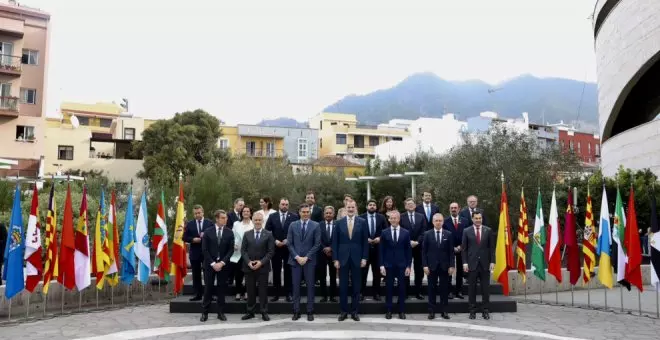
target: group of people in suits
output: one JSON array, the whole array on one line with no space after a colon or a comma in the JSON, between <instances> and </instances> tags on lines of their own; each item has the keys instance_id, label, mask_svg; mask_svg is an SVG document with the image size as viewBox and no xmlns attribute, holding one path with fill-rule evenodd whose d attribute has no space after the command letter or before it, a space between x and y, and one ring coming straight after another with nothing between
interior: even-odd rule
<instances>
[{"instance_id":1,"label":"group of people in suits","mask_svg":"<svg viewBox=\"0 0 660 340\"><path fill-rule=\"evenodd\" d=\"M393 296L397 295L398 318L405 319L405 305L411 274L415 274L413 296L423 301L422 280L427 276L428 318L433 320L438 312L443 319L450 319L447 312L448 300L452 298L463 299L462 290L463 278L467 275L471 320L476 317L476 283L480 280L482 291L482 317L489 320L488 306L490 274L494 265L495 242L493 233L485 224L483 211L479 208L476 196L468 196L468 205L463 211L455 201L449 207L450 214L445 218L437 205L433 204L431 192L424 192L422 204L417 205L412 197L405 201L405 212L398 212L391 197L384 198L382 214L375 200L369 200L365 212L358 216L356 202L347 194L343 206L337 213L333 206L317 206L314 192L308 192L304 204L300 205L297 212L289 211L289 200L281 197L277 210L273 210L270 198L264 197L260 202L262 209L253 214L242 198L235 200L233 211L216 210L214 223L204 218L203 207L196 205L193 210L195 219L187 222L183 239L190 244L190 258L195 294L191 301L202 300L203 313L200 321L206 321L215 294L217 298L218 320L226 320L223 311L228 284L233 281L237 289L237 300L247 299L247 312L242 319L249 320L259 313L264 321L270 320L267 309L269 274L272 268L274 292L271 302L278 301L282 295L293 305L293 321L301 318L301 291L305 290L306 300L305 313L309 321L314 320L315 285L319 282L323 302L337 302L337 275L339 279L340 322L349 317L359 322L359 305L365 298L369 268L372 273L372 292L374 300L381 301L381 279L385 281L386 318L391 319L394 311ZM451 277L456 273L456 290L451 291ZM203 267L205 288L202 292L201 271ZM439 291L440 303L436 300Z\"/></svg>"}]
</instances>

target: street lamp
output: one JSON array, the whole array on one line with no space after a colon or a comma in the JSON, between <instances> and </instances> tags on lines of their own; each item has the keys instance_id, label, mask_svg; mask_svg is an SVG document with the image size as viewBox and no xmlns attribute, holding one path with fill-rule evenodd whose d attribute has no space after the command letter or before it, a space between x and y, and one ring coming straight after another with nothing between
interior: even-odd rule
<instances>
[{"instance_id":1,"label":"street lamp","mask_svg":"<svg viewBox=\"0 0 660 340\"><path fill-rule=\"evenodd\" d=\"M374 176L361 176L360 175L359 180L364 181L366 181L367 187L367 200L370 200L371 198L371 180L375 180L378 178Z\"/></svg>"},{"instance_id":2,"label":"street lamp","mask_svg":"<svg viewBox=\"0 0 660 340\"><path fill-rule=\"evenodd\" d=\"M416 197L416 184L415 177L418 176L422 176L427 174L424 172L404 172L405 177L406 176L410 176L411 178L411 194L414 200Z\"/></svg>"}]
</instances>

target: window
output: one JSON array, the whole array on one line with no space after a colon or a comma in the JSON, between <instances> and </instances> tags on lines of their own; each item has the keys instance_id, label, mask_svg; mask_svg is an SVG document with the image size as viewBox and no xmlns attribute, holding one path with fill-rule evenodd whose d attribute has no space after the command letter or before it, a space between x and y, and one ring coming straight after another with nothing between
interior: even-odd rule
<instances>
[{"instance_id":1,"label":"window","mask_svg":"<svg viewBox=\"0 0 660 340\"><path fill-rule=\"evenodd\" d=\"M337 134L336 137L336 144L343 145L347 144L347 138L346 134Z\"/></svg>"},{"instance_id":2,"label":"window","mask_svg":"<svg viewBox=\"0 0 660 340\"><path fill-rule=\"evenodd\" d=\"M13 45L12 43L0 42L0 53L1 57L0 60L0 64L3 66L12 66L13 64L12 56L13 54Z\"/></svg>"},{"instance_id":3,"label":"window","mask_svg":"<svg viewBox=\"0 0 660 340\"><path fill-rule=\"evenodd\" d=\"M574 150L574 144L572 140L570 141L569 142L569 150L572 151Z\"/></svg>"},{"instance_id":4,"label":"window","mask_svg":"<svg viewBox=\"0 0 660 340\"><path fill-rule=\"evenodd\" d=\"M393 137L392 140L395 141L402 141L402 137Z\"/></svg>"},{"instance_id":5,"label":"window","mask_svg":"<svg viewBox=\"0 0 660 340\"><path fill-rule=\"evenodd\" d=\"M218 141L218 148L223 150L227 150L229 147L229 140L224 138L220 138Z\"/></svg>"},{"instance_id":6,"label":"window","mask_svg":"<svg viewBox=\"0 0 660 340\"><path fill-rule=\"evenodd\" d=\"M124 128L124 139L129 140L134 140L135 138L135 128Z\"/></svg>"},{"instance_id":7,"label":"window","mask_svg":"<svg viewBox=\"0 0 660 340\"><path fill-rule=\"evenodd\" d=\"M77 120L78 118L79 125L84 126L89 126L89 117L76 116Z\"/></svg>"},{"instance_id":8,"label":"window","mask_svg":"<svg viewBox=\"0 0 660 340\"><path fill-rule=\"evenodd\" d=\"M359 148L364 148L364 136L360 135L356 135L355 137L354 135L354 147Z\"/></svg>"},{"instance_id":9,"label":"window","mask_svg":"<svg viewBox=\"0 0 660 340\"><path fill-rule=\"evenodd\" d=\"M595 147L595 154L596 156L600 156L600 148L599 144L596 144Z\"/></svg>"},{"instance_id":10,"label":"window","mask_svg":"<svg viewBox=\"0 0 660 340\"><path fill-rule=\"evenodd\" d=\"M32 126L27 126L17 125L16 128L16 140L25 141L30 141L34 140L34 127Z\"/></svg>"},{"instance_id":11,"label":"window","mask_svg":"<svg viewBox=\"0 0 660 340\"><path fill-rule=\"evenodd\" d=\"M323 121L320 121L319 131L320 130L324 129L323 128Z\"/></svg>"},{"instance_id":12,"label":"window","mask_svg":"<svg viewBox=\"0 0 660 340\"><path fill-rule=\"evenodd\" d=\"M298 141L298 148L297 146L298 154L298 158L307 158L308 156L308 146L307 139L305 138L299 138Z\"/></svg>"},{"instance_id":13,"label":"window","mask_svg":"<svg viewBox=\"0 0 660 340\"><path fill-rule=\"evenodd\" d=\"M31 89L21 88L20 93L20 97L21 103L26 104L36 104L37 100L37 93L36 89Z\"/></svg>"},{"instance_id":14,"label":"window","mask_svg":"<svg viewBox=\"0 0 660 340\"><path fill-rule=\"evenodd\" d=\"M379 137L377 136L370 136L369 139L369 145L372 146L378 146L379 144Z\"/></svg>"},{"instance_id":15,"label":"window","mask_svg":"<svg viewBox=\"0 0 660 340\"><path fill-rule=\"evenodd\" d=\"M320 148L323 148L323 139L321 138L319 138L319 142Z\"/></svg>"},{"instance_id":16,"label":"window","mask_svg":"<svg viewBox=\"0 0 660 340\"><path fill-rule=\"evenodd\" d=\"M256 142L252 141L248 141L247 143L246 141L246 152L248 155L255 156L256 154Z\"/></svg>"},{"instance_id":17,"label":"window","mask_svg":"<svg viewBox=\"0 0 660 340\"><path fill-rule=\"evenodd\" d=\"M266 156L269 157L274 157L275 155L275 143L271 142L267 142L266 145Z\"/></svg>"},{"instance_id":18,"label":"window","mask_svg":"<svg viewBox=\"0 0 660 340\"><path fill-rule=\"evenodd\" d=\"M591 145L591 143L586 144L588 145L588 155L591 155L591 148L592 150Z\"/></svg>"},{"instance_id":19,"label":"window","mask_svg":"<svg viewBox=\"0 0 660 340\"><path fill-rule=\"evenodd\" d=\"M107 128L111 127L112 123L112 119L104 118L100 118L99 121L100 121L99 124L101 127L105 127Z\"/></svg>"},{"instance_id":20,"label":"window","mask_svg":"<svg viewBox=\"0 0 660 340\"><path fill-rule=\"evenodd\" d=\"M39 52L34 50L23 49L22 56L22 63L24 64L33 65L37 65L38 63L39 56Z\"/></svg>"},{"instance_id":21,"label":"window","mask_svg":"<svg viewBox=\"0 0 660 340\"><path fill-rule=\"evenodd\" d=\"M581 152L581 142L578 142L577 145L577 153L580 154Z\"/></svg>"},{"instance_id":22,"label":"window","mask_svg":"<svg viewBox=\"0 0 660 340\"><path fill-rule=\"evenodd\" d=\"M73 146L59 145L58 148L58 160L73 160L73 155L74 148Z\"/></svg>"}]
</instances>

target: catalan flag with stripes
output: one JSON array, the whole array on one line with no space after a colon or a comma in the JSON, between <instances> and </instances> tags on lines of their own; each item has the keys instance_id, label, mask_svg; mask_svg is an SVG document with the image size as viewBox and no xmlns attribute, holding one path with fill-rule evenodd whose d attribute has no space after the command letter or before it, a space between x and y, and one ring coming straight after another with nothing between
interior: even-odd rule
<instances>
[{"instance_id":1,"label":"catalan flag with stripes","mask_svg":"<svg viewBox=\"0 0 660 340\"><path fill-rule=\"evenodd\" d=\"M526 248L529 241L529 231L527 211L526 203L523 189L521 192L520 215L519 218L518 235L516 252L517 256L517 267L518 273L521 277L523 282L526 282Z\"/></svg>"},{"instance_id":2,"label":"catalan flag with stripes","mask_svg":"<svg viewBox=\"0 0 660 340\"><path fill-rule=\"evenodd\" d=\"M583 254L583 282L587 284L593 276L595 271L596 257L596 235L593 216L592 200L590 195L590 191L588 188L585 218L585 225L583 235L583 248L582 246Z\"/></svg>"},{"instance_id":3,"label":"catalan flag with stripes","mask_svg":"<svg viewBox=\"0 0 660 340\"><path fill-rule=\"evenodd\" d=\"M45 240L46 254L43 277L43 284L42 291L47 296L50 283L50 281L58 277L58 268L57 225L56 202L54 194L56 183L53 181L50 191L49 203L48 208L46 222Z\"/></svg>"},{"instance_id":4,"label":"catalan flag with stripes","mask_svg":"<svg viewBox=\"0 0 660 340\"><path fill-rule=\"evenodd\" d=\"M96 286L98 290L103 289L105 282L105 275L110 269L111 261L108 235L109 233L107 221L108 217L106 213L105 202L105 194L103 188L101 190L101 195L99 207L96 218L94 248L94 273L96 277Z\"/></svg>"}]
</instances>

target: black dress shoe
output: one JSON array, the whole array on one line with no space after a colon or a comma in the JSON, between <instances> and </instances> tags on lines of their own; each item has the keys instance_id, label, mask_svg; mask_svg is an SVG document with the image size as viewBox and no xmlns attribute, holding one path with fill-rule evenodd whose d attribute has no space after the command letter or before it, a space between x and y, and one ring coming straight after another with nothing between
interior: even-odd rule
<instances>
[{"instance_id":1,"label":"black dress shoe","mask_svg":"<svg viewBox=\"0 0 660 340\"><path fill-rule=\"evenodd\" d=\"M441 312L441 317L444 319L448 320L450 319L450 315L449 317L448 313L444 312L442 314Z\"/></svg>"},{"instance_id":2,"label":"black dress shoe","mask_svg":"<svg viewBox=\"0 0 660 340\"><path fill-rule=\"evenodd\" d=\"M314 321L314 315L312 313L308 313L307 316L307 321Z\"/></svg>"},{"instance_id":3,"label":"black dress shoe","mask_svg":"<svg viewBox=\"0 0 660 340\"><path fill-rule=\"evenodd\" d=\"M435 319L435 312L429 312L428 317L429 320L431 320Z\"/></svg>"},{"instance_id":4,"label":"black dress shoe","mask_svg":"<svg viewBox=\"0 0 660 340\"><path fill-rule=\"evenodd\" d=\"M337 303L338 301L335 297L331 297L330 300L330 302Z\"/></svg>"},{"instance_id":5,"label":"black dress shoe","mask_svg":"<svg viewBox=\"0 0 660 340\"><path fill-rule=\"evenodd\" d=\"M299 319L300 319L300 313L294 313L292 317L292 320L295 321Z\"/></svg>"},{"instance_id":6,"label":"black dress shoe","mask_svg":"<svg viewBox=\"0 0 660 340\"><path fill-rule=\"evenodd\" d=\"M208 319L208 313L203 313L201 317L200 316L200 321L202 322L206 322Z\"/></svg>"},{"instance_id":7,"label":"black dress shoe","mask_svg":"<svg viewBox=\"0 0 660 340\"><path fill-rule=\"evenodd\" d=\"M202 299L202 297L200 296L196 296L191 298L190 297L189 301L201 301Z\"/></svg>"},{"instance_id":8,"label":"black dress shoe","mask_svg":"<svg viewBox=\"0 0 660 340\"><path fill-rule=\"evenodd\" d=\"M385 318L389 320L390 319L392 318L392 313L388 311L386 314Z\"/></svg>"},{"instance_id":9,"label":"black dress shoe","mask_svg":"<svg viewBox=\"0 0 660 340\"><path fill-rule=\"evenodd\" d=\"M347 317L347 313L340 313L339 318L338 316L338 321L344 321Z\"/></svg>"},{"instance_id":10,"label":"black dress shoe","mask_svg":"<svg viewBox=\"0 0 660 340\"><path fill-rule=\"evenodd\" d=\"M353 320L357 322L361 320L360 319L357 313L355 313L351 314L352 321Z\"/></svg>"},{"instance_id":11,"label":"black dress shoe","mask_svg":"<svg viewBox=\"0 0 660 340\"><path fill-rule=\"evenodd\" d=\"M327 297L325 297L321 299L320 302L321 303L327 303L329 301Z\"/></svg>"},{"instance_id":12,"label":"black dress shoe","mask_svg":"<svg viewBox=\"0 0 660 340\"><path fill-rule=\"evenodd\" d=\"M275 296L269 300L271 301L269 302L277 302L279 300L279 296Z\"/></svg>"},{"instance_id":13,"label":"black dress shoe","mask_svg":"<svg viewBox=\"0 0 660 340\"><path fill-rule=\"evenodd\" d=\"M292 302L292 298L289 294L286 298L286 302Z\"/></svg>"},{"instance_id":14,"label":"black dress shoe","mask_svg":"<svg viewBox=\"0 0 660 340\"><path fill-rule=\"evenodd\" d=\"M470 314L469 312L469 319L476 319L476 313L471 312Z\"/></svg>"},{"instance_id":15,"label":"black dress shoe","mask_svg":"<svg viewBox=\"0 0 660 340\"><path fill-rule=\"evenodd\" d=\"M399 313L399 319L403 319L402 320L406 319L406 317L405 313Z\"/></svg>"},{"instance_id":16,"label":"black dress shoe","mask_svg":"<svg viewBox=\"0 0 660 340\"><path fill-rule=\"evenodd\" d=\"M262 320L265 321L270 321L270 318L267 313L262 313Z\"/></svg>"},{"instance_id":17,"label":"black dress shoe","mask_svg":"<svg viewBox=\"0 0 660 340\"><path fill-rule=\"evenodd\" d=\"M421 294L417 294L416 297L417 300L424 300L424 298Z\"/></svg>"},{"instance_id":18,"label":"black dress shoe","mask_svg":"<svg viewBox=\"0 0 660 340\"><path fill-rule=\"evenodd\" d=\"M240 319L243 320L248 320L253 318L256 316L252 313L249 313L245 315Z\"/></svg>"},{"instance_id":19,"label":"black dress shoe","mask_svg":"<svg viewBox=\"0 0 660 340\"><path fill-rule=\"evenodd\" d=\"M448 299L450 300L454 299L454 295L455 294L451 293L448 295Z\"/></svg>"},{"instance_id":20,"label":"black dress shoe","mask_svg":"<svg viewBox=\"0 0 660 340\"><path fill-rule=\"evenodd\" d=\"M374 301L381 301L381 299L379 295L375 295L373 298Z\"/></svg>"},{"instance_id":21,"label":"black dress shoe","mask_svg":"<svg viewBox=\"0 0 660 340\"><path fill-rule=\"evenodd\" d=\"M218 319L222 321L226 321L227 319L225 315L223 314L225 313L218 313L217 318Z\"/></svg>"},{"instance_id":22,"label":"black dress shoe","mask_svg":"<svg viewBox=\"0 0 660 340\"><path fill-rule=\"evenodd\" d=\"M488 311L486 311L482 313L482 315L483 319L488 320L490 319L490 316Z\"/></svg>"},{"instance_id":23,"label":"black dress shoe","mask_svg":"<svg viewBox=\"0 0 660 340\"><path fill-rule=\"evenodd\" d=\"M464 299L464 296L461 294L456 294L456 298L460 299Z\"/></svg>"}]
</instances>

